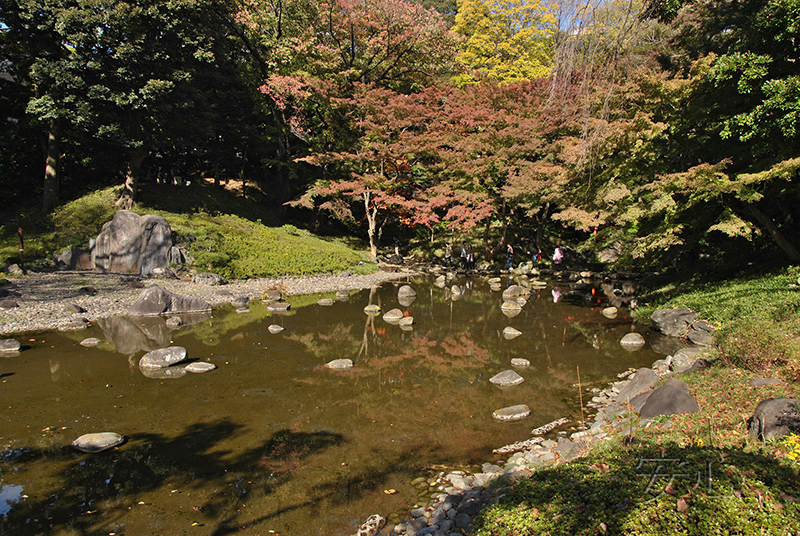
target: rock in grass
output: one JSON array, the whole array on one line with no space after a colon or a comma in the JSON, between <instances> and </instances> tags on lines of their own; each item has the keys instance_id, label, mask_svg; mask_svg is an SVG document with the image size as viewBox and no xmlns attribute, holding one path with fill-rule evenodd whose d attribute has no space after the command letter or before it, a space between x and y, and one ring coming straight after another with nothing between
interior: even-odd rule
<instances>
[{"instance_id":1,"label":"rock in grass","mask_svg":"<svg viewBox=\"0 0 800 536\"><path fill-rule=\"evenodd\" d=\"M531 412L528 406L523 404L511 406L500 409L493 412L492 417L496 420L504 422L511 422L521 420L529 416Z\"/></svg>"},{"instance_id":2,"label":"rock in grass","mask_svg":"<svg viewBox=\"0 0 800 536\"><path fill-rule=\"evenodd\" d=\"M663 385L653 391L639 411L639 416L644 419L663 415L667 416L677 414L693 413L699 410L699 406L692 396L685 390L678 386L674 385Z\"/></svg>"},{"instance_id":3,"label":"rock in grass","mask_svg":"<svg viewBox=\"0 0 800 536\"><path fill-rule=\"evenodd\" d=\"M118 433L110 432L101 432L86 434L81 436L72 442L72 446L78 450L85 452L94 453L112 448L120 444L124 441L124 437Z\"/></svg>"},{"instance_id":4,"label":"rock in grass","mask_svg":"<svg viewBox=\"0 0 800 536\"><path fill-rule=\"evenodd\" d=\"M159 369L168 367L184 360L187 355L185 347L173 346L171 347L158 349L147 353L141 358L139 364L140 368L151 369Z\"/></svg>"},{"instance_id":5,"label":"rock in grass","mask_svg":"<svg viewBox=\"0 0 800 536\"><path fill-rule=\"evenodd\" d=\"M348 359L337 359L327 363L326 367L336 370L343 370L352 368L353 364L352 360Z\"/></svg>"},{"instance_id":6,"label":"rock in grass","mask_svg":"<svg viewBox=\"0 0 800 536\"><path fill-rule=\"evenodd\" d=\"M771 398L760 401L749 421L749 436L753 439L769 440L782 437L791 434L800 434L800 408L797 400L785 398Z\"/></svg>"},{"instance_id":7,"label":"rock in grass","mask_svg":"<svg viewBox=\"0 0 800 536\"><path fill-rule=\"evenodd\" d=\"M497 374L489 379L490 383L500 386L510 386L517 385L523 382L524 378L514 371L512 370L507 370Z\"/></svg>"}]
</instances>

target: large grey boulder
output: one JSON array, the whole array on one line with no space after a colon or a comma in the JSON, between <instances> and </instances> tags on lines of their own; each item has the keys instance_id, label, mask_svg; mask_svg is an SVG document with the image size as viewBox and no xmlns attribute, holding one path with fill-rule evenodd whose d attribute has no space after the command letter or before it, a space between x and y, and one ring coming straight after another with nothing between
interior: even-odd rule
<instances>
[{"instance_id":1,"label":"large grey boulder","mask_svg":"<svg viewBox=\"0 0 800 536\"><path fill-rule=\"evenodd\" d=\"M512 285L504 290L502 294L504 301L512 301L519 297L522 297L527 299L530 295L530 291L524 287L520 285Z\"/></svg>"},{"instance_id":2,"label":"large grey boulder","mask_svg":"<svg viewBox=\"0 0 800 536\"><path fill-rule=\"evenodd\" d=\"M663 385L653 391L639 411L640 418L651 418L662 415L671 415L678 414L693 413L699 410L699 406L692 396L684 389L676 385Z\"/></svg>"},{"instance_id":3,"label":"large grey boulder","mask_svg":"<svg viewBox=\"0 0 800 536\"><path fill-rule=\"evenodd\" d=\"M683 348L674 354L670 363L670 369L676 373L680 373L688 371L694 364L701 355L706 355L708 352L705 348L691 347L689 348Z\"/></svg>"},{"instance_id":4,"label":"large grey boulder","mask_svg":"<svg viewBox=\"0 0 800 536\"><path fill-rule=\"evenodd\" d=\"M150 316L164 314L176 314L209 311L211 308L210 304L201 299L195 297L180 295L167 290L158 285L152 285L144 290L137 300L129 307L129 315L142 316Z\"/></svg>"},{"instance_id":5,"label":"large grey boulder","mask_svg":"<svg viewBox=\"0 0 800 536\"><path fill-rule=\"evenodd\" d=\"M713 343L713 335L715 330L714 326L710 325L706 320L696 320L690 326L687 335L687 337L692 343L703 346L711 346Z\"/></svg>"},{"instance_id":6,"label":"large grey boulder","mask_svg":"<svg viewBox=\"0 0 800 536\"><path fill-rule=\"evenodd\" d=\"M749 421L749 437L755 439L769 440L792 434L800 434L800 408L797 400L785 398L770 398L761 401L756 408L753 415Z\"/></svg>"},{"instance_id":7,"label":"large grey boulder","mask_svg":"<svg viewBox=\"0 0 800 536\"><path fill-rule=\"evenodd\" d=\"M651 320L654 328L664 334L674 337L680 337L686 334L690 326L696 319L697 313L687 308L680 308L676 309L660 309L655 311L651 316Z\"/></svg>"},{"instance_id":8,"label":"large grey boulder","mask_svg":"<svg viewBox=\"0 0 800 536\"><path fill-rule=\"evenodd\" d=\"M171 230L167 220L160 216L152 215L141 216L128 210L118 211L110 222L105 223L95 242L95 246L92 252L92 260L95 268L114 272L137 273L148 276L155 268L164 268L168 267L169 253L172 246Z\"/></svg>"},{"instance_id":9,"label":"large grey boulder","mask_svg":"<svg viewBox=\"0 0 800 536\"><path fill-rule=\"evenodd\" d=\"M73 246L73 247L63 252L54 258L57 263L65 265L71 269L90 270L94 268L91 252L81 247Z\"/></svg>"},{"instance_id":10,"label":"large grey boulder","mask_svg":"<svg viewBox=\"0 0 800 536\"><path fill-rule=\"evenodd\" d=\"M640 368L635 374L628 384L625 385L614 399L617 404L625 404L642 392L652 389L659 380L658 375L649 368Z\"/></svg>"},{"instance_id":11,"label":"large grey boulder","mask_svg":"<svg viewBox=\"0 0 800 536\"><path fill-rule=\"evenodd\" d=\"M157 369L166 368L182 361L186 359L187 353L185 347L174 346L158 349L147 353L139 360L139 368L152 369Z\"/></svg>"}]
</instances>

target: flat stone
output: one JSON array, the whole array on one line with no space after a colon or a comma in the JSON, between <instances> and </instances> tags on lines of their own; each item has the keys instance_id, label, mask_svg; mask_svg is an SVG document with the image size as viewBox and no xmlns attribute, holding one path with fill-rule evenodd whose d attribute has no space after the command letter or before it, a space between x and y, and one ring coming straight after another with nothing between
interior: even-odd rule
<instances>
[{"instance_id":1,"label":"flat stone","mask_svg":"<svg viewBox=\"0 0 800 536\"><path fill-rule=\"evenodd\" d=\"M76 304L70 303L66 305L65 304L64 311L68 313L73 313L82 314L86 312L86 309Z\"/></svg>"},{"instance_id":2,"label":"flat stone","mask_svg":"<svg viewBox=\"0 0 800 536\"><path fill-rule=\"evenodd\" d=\"M274 302L279 301L284 298L282 292L276 289L270 289L265 292L263 301L268 302Z\"/></svg>"},{"instance_id":3,"label":"flat stone","mask_svg":"<svg viewBox=\"0 0 800 536\"><path fill-rule=\"evenodd\" d=\"M218 367L214 364L206 362L193 362L186 366L185 369L187 372L196 373L202 373L207 372L213 370Z\"/></svg>"},{"instance_id":4,"label":"flat stone","mask_svg":"<svg viewBox=\"0 0 800 536\"><path fill-rule=\"evenodd\" d=\"M347 301L350 299L350 295L349 291L344 290L340 290L336 292L336 299L340 301Z\"/></svg>"},{"instance_id":5,"label":"flat stone","mask_svg":"<svg viewBox=\"0 0 800 536\"><path fill-rule=\"evenodd\" d=\"M524 358L512 358L511 361L511 365L515 367L519 367L521 368L525 367L529 367L531 364L529 360Z\"/></svg>"},{"instance_id":6,"label":"flat stone","mask_svg":"<svg viewBox=\"0 0 800 536\"><path fill-rule=\"evenodd\" d=\"M510 318L516 316L521 312L522 308L519 304L514 301L505 301L501 306L501 310L503 314Z\"/></svg>"},{"instance_id":7,"label":"flat stone","mask_svg":"<svg viewBox=\"0 0 800 536\"><path fill-rule=\"evenodd\" d=\"M326 367L337 370L349 369L353 367L353 362L349 359L337 359L327 363Z\"/></svg>"},{"instance_id":8,"label":"flat stone","mask_svg":"<svg viewBox=\"0 0 800 536\"><path fill-rule=\"evenodd\" d=\"M165 368L180 362L186 358L187 354L185 347L175 346L158 349L147 353L140 359L139 364L140 368L149 369L156 369Z\"/></svg>"},{"instance_id":9,"label":"flat stone","mask_svg":"<svg viewBox=\"0 0 800 536\"><path fill-rule=\"evenodd\" d=\"M398 322L398 324L402 327L408 327L413 325L414 323L414 318L411 316L405 316L401 318L400 318Z\"/></svg>"},{"instance_id":10,"label":"flat stone","mask_svg":"<svg viewBox=\"0 0 800 536\"><path fill-rule=\"evenodd\" d=\"M172 379L177 379L185 376L187 372L185 367L152 368L144 368L140 367L140 371L146 378L159 380Z\"/></svg>"},{"instance_id":11,"label":"flat stone","mask_svg":"<svg viewBox=\"0 0 800 536\"><path fill-rule=\"evenodd\" d=\"M321 306L331 306L335 303L333 299L329 298L322 298L316 303Z\"/></svg>"},{"instance_id":12,"label":"flat stone","mask_svg":"<svg viewBox=\"0 0 800 536\"><path fill-rule=\"evenodd\" d=\"M80 346L81 345L85 347L94 347L98 345L101 341L99 338L86 338L80 342Z\"/></svg>"},{"instance_id":13,"label":"flat stone","mask_svg":"<svg viewBox=\"0 0 800 536\"><path fill-rule=\"evenodd\" d=\"M640 368L629 382L619 392L614 401L620 404L626 404L637 395L654 387L659 380L658 375L650 369L646 368Z\"/></svg>"},{"instance_id":14,"label":"flat stone","mask_svg":"<svg viewBox=\"0 0 800 536\"><path fill-rule=\"evenodd\" d=\"M414 296L415 297L417 295L415 291L411 286L407 285L404 285L399 288L398 293L398 297L410 297Z\"/></svg>"},{"instance_id":15,"label":"flat stone","mask_svg":"<svg viewBox=\"0 0 800 536\"><path fill-rule=\"evenodd\" d=\"M231 305L237 309L241 309L249 307L250 300L248 296L237 296L231 301Z\"/></svg>"},{"instance_id":16,"label":"flat stone","mask_svg":"<svg viewBox=\"0 0 800 536\"><path fill-rule=\"evenodd\" d=\"M509 326L507 326L503 331L504 338L508 340L514 339L522 334L522 332L513 327Z\"/></svg>"},{"instance_id":17,"label":"flat stone","mask_svg":"<svg viewBox=\"0 0 800 536\"><path fill-rule=\"evenodd\" d=\"M769 378L757 378L749 381L747 386L759 388L757 387L773 386L782 385L786 385L785 381L779 379Z\"/></svg>"},{"instance_id":18,"label":"flat stone","mask_svg":"<svg viewBox=\"0 0 800 536\"><path fill-rule=\"evenodd\" d=\"M15 339L4 339L0 341L0 352L15 352L19 351L20 347L21 347L20 342Z\"/></svg>"},{"instance_id":19,"label":"flat stone","mask_svg":"<svg viewBox=\"0 0 800 536\"><path fill-rule=\"evenodd\" d=\"M511 386L519 384L523 382L524 378L514 371L512 370L507 370L497 374L489 379L490 382L496 385L501 386Z\"/></svg>"},{"instance_id":20,"label":"flat stone","mask_svg":"<svg viewBox=\"0 0 800 536\"><path fill-rule=\"evenodd\" d=\"M11 298L8 298L0 300L0 308L8 309L12 308L16 308L19 307L18 303L13 299Z\"/></svg>"},{"instance_id":21,"label":"flat stone","mask_svg":"<svg viewBox=\"0 0 800 536\"><path fill-rule=\"evenodd\" d=\"M81 436L72 442L72 446L80 451L92 453L100 452L114 447L120 444L124 441L124 437L118 433L110 432L101 432L86 434Z\"/></svg>"},{"instance_id":22,"label":"flat stone","mask_svg":"<svg viewBox=\"0 0 800 536\"><path fill-rule=\"evenodd\" d=\"M614 319L618 315L618 311L617 307L608 307L604 309L603 308L602 315L610 319Z\"/></svg>"},{"instance_id":23,"label":"flat stone","mask_svg":"<svg viewBox=\"0 0 800 536\"><path fill-rule=\"evenodd\" d=\"M374 316L380 314L381 309L379 305L375 304L369 304L371 305L367 305L364 309L364 311L367 315Z\"/></svg>"},{"instance_id":24,"label":"flat stone","mask_svg":"<svg viewBox=\"0 0 800 536\"><path fill-rule=\"evenodd\" d=\"M281 326L276 324L273 324L268 327L268 331L273 334L276 334L286 329Z\"/></svg>"}]
</instances>

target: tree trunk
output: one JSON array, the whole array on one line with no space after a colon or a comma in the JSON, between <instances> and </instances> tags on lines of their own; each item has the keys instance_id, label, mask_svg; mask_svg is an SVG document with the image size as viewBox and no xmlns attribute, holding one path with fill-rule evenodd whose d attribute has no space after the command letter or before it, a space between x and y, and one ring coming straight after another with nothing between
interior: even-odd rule
<instances>
[{"instance_id":1,"label":"tree trunk","mask_svg":"<svg viewBox=\"0 0 800 536\"><path fill-rule=\"evenodd\" d=\"M549 212L550 204L548 201L537 216L537 226L536 241L535 246L541 251L544 232L545 225Z\"/></svg>"},{"instance_id":2,"label":"tree trunk","mask_svg":"<svg viewBox=\"0 0 800 536\"><path fill-rule=\"evenodd\" d=\"M60 154L60 126L57 120L53 119L50 124L46 152L46 166L44 179L43 200L42 210L45 214L49 213L57 206L59 190Z\"/></svg>"},{"instance_id":3,"label":"tree trunk","mask_svg":"<svg viewBox=\"0 0 800 536\"><path fill-rule=\"evenodd\" d=\"M130 154L123 190L115 205L120 207L126 210L130 210L135 202L138 194L138 185L141 174L141 165L148 153L144 141L144 134L141 122L141 118L136 114L130 120L130 130L133 149Z\"/></svg>"},{"instance_id":4,"label":"tree trunk","mask_svg":"<svg viewBox=\"0 0 800 536\"><path fill-rule=\"evenodd\" d=\"M368 224L368 235L370 246L370 254L373 261L377 261L377 244L375 238L376 230L377 208L376 206L370 207L370 191L366 191L362 193L365 204L365 207Z\"/></svg>"},{"instance_id":5,"label":"tree trunk","mask_svg":"<svg viewBox=\"0 0 800 536\"><path fill-rule=\"evenodd\" d=\"M796 263L800 263L800 250L787 239L770 217L763 212L754 204L748 204L746 207L747 211L765 228L776 244L785 252L792 262Z\"/></svg>"}]
</instances>

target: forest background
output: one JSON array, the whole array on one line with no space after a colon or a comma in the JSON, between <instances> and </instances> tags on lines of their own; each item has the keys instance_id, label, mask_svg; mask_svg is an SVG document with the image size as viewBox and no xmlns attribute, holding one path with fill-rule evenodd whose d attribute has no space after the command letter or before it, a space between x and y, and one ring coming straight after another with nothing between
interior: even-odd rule
<instances>
[{"instance_id":1,"label":"forest background","mask_svg":"<svg viewBox=\"0 0 800 536\"><path fill-rule=\"evenodd\" d=\"M146 195L169 196L188 213L208 210L177 188L233 188L248 201L252 221L290 222L323 233L344 233L365 237L375 258L381 244L394 240L440 256L445 241L475 241L480 259L503 258L506 243L546 251L565 243L589 260L605 259L624 269L705 264L706 268L800 263L798 172L800 168L800 0L660 0L640 1L434 0L420 3L397 0L43 0L0 0L0 153L0 221L9 240L24 221L58 218L58 205L114 186L116 208L131 208Z\"/></svg>"}]
</instances>

